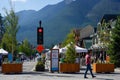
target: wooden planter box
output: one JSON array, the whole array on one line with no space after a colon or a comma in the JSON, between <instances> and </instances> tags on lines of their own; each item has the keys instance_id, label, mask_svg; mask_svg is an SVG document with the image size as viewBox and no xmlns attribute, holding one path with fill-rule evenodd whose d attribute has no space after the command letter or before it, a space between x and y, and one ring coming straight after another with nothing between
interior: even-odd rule
<instances>
[{"instance_id":1,"label":"wooden planter box","mask_svg":"<svg viewBox=\"0 0 120 80\"><path fill-rule=\"evenodd\" d=\"M100 64L94 63L93 64L93 72L99 73L100 72L114 72L114 64L107 64L101 63L103 64L98 63Z\"/></svg>"},{"instance_id":2,"label":"wooden planter box","mask_svg":"<svg viewBox=\"0 0 120 80\"><path fill-rule=\"evenodd\" d=\"M2 64L2 73L21 73L22 71L22 63L10 63L6 64Z\"/></svg>"},{"instance_id":3,"label":"wooden planter box","mask_svg":"<svg viewBox=\"0 0 120 80\"><path fill-rule=\"evenodd\" d=\"M80 70L80 64L78 63L72 63L74 64L70 63L60 63L59 66L59 72L79 72Z\"/></svg>"}]
</instances>

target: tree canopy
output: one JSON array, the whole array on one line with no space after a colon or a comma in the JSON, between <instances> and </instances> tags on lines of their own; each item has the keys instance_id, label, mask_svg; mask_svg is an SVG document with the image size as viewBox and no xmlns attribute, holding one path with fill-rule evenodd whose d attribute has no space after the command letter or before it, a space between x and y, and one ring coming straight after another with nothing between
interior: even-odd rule
<instances>
[{"instance_id":1,"label":"tree canopy","mask_svg":"<svg viewBox=\"0 0 120 80\"><path fill-rule=\"evenodd\" d=\"M113 28L111 36L111 41L108 47L108 52L110 56L110 61L115 64L116 67L120 67L120 16L119 16L116 21L115 27Z\"/></svg>"},{"instance_id":2,"label":"tree canopy","mask_svg":"<svg viewBox=\"0 0 120 80\"><path fill-rule=\"evenodd\" d=\"M75 39L74 38L75 36L73 31L71 29L71 31L67 36L63 42L62 45L63 47L72 42L73 43L75 43Z\"/></svg>"},{"instance_id":3,"label":"tree canopy","mask_svg":"<svg viewBox=\"0 0 120 80\"><path fill-rule=\"evenodd\" d=\"M30 48L32 48L32 47L30 43L29 43L27 39L25 39L22 43L22 44L18 46L18 51L21 52L26 53L24 54L28 56L32 55L34 55L32 54L36 52Z\"/></svg>"},{"instance_id":4,"label":"tree canopy","mask_svg":"<svg viewBox=\"0 0 120 80\"><path fill-rule=\"evenodd\" d=\"M76 57L76 52L75 47L73 43L70 43L68 47L67 46L67 50L65 54L65 62L68 63L75 63Z\"/></svg>"},{"instance_id":5,"label":"tree canopy","mask_svg":"<svg viewBox=\"0 0 120 80\"><path fill-rule=\"evenodd\" d=\"M18 31L19 28L18 23L18 18L15 13L13 9L11 8L10 12L6 11L8 10L6 8L5 11L6 15L4 24L5 28L5 33L2 40L2 44L1 42L3 48L7 48L5 49L7 50L13 54L14 54L14 53L16 49L17 44L16 35Z\"/></svg>"}]
</instances>

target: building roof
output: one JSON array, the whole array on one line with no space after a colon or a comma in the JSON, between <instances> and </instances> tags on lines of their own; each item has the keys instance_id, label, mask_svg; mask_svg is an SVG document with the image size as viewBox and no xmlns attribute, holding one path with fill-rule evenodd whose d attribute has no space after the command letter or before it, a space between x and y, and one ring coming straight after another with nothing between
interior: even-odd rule
<instances>
[{"instance_id":1,"label":"building roof","mask_svg":"<svg viewBox=\"0 0 120 80\"><path fill-rule=\"evenodd\" d=\"M80 39L87 38L85 37L90 37L90 35L94 33L94 27L93 27L89 25L84 28L80 30Z\"/></svg>"},{"instance_id":2,"label":"building roof","mask_svg":"<svg viewBox=\"0 0 120 80\"><path fill-rule=\"evenodd\" d=\"M118 16L120 16L120 14L105 14L102 18L101 23L102 23L104 19L107 24L111 19L113 21L117 19Z\"/></svg>"}]
</instances>

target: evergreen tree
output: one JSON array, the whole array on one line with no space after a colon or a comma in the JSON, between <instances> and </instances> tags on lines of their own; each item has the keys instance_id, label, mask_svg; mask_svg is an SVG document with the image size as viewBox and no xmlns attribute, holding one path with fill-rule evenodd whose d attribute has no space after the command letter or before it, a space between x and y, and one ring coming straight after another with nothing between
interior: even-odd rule
<instances>
[{"instance_id":1,"label":"evergreen tree","mask_svg":"<svg viewBox=\"0 0 120 80\"><path fill-rule=\"evenodd\" d=\"M76 52L74 44L70 44L69 46L68 44L67 50L65 54L65 62L70 63L75 63L76 57Z\"/></svg>"},{"instance_id":2,"label":"evergreen tree","mask_svg":"<svg viewBox=\"0 0 120 80\"><path fill-rule=\"evenodd\" d=\"M67 50L65 54L65 62L70 63L74 63L76 59L76 52L74 44L75 46L75 38L74 40L75 36L73 29L72 31L71 29L71 31L67 36L65 40L63 41L62 46L63 47L67 46Z\"/></svg>"},{"instance_id":3,"label":"evergreen tree","mask_svg":"<svg viewBox=\"0 0 120 80\"><path fill-rule=\"evenodd\" d=\"M108 52L110 56L110 61L115 64L116 67L120 67L120 17L118 17L116 21L115 27L113 28L111 36L111 42L108 48L109 48L108 51Z\"/></svg>"},{"instance_id":4,"label":"evergreen tree","mask_svg":"<svg viewBox=\"0 0 120 80\"><path fill-rule=\"evenodd\" d=\"M65 40L63 41L62 45L63 47L71 43L71 42L74 43L75 43L75 41L74 36L75 38L74 33L71 29L71 31L67 36Z\"/></svg>"}]
</instances>

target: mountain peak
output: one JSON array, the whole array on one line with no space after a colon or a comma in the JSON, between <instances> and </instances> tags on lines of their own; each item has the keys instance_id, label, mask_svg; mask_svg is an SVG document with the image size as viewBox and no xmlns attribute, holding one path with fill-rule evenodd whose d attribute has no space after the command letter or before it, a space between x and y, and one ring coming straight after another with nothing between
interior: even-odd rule
<instances>
[{"instance_id":1,"label":"mountain peak","mask_svg":"<svg viewBox=\"0 0 120 80\"><path fill-rule=\"evenodd\" d=\"M63 1L53 5L49 5L45 7L38 11L27 11L19 12L18 17L19 15L19 21L20 29L17 36L17 39L20 41L24 40L25 38L29 38L28 39L32 44L36 45L37 41L36 28L37 30L39 20L42 20L44 29L44 44L45 46L49 46L53 44L57 44L63 41L64 39L71 29L78 28L82 28L88 25L96 26L99 21L100 21L104 14L119 14L120 10L120 0L63 0ZM83 33L87 35L89 34ZM85 32L87 31L82 31ZM104 4L106 5L103 5ZM90 16L87 16L88 15Z\"/></svg>"}]
</instances>

